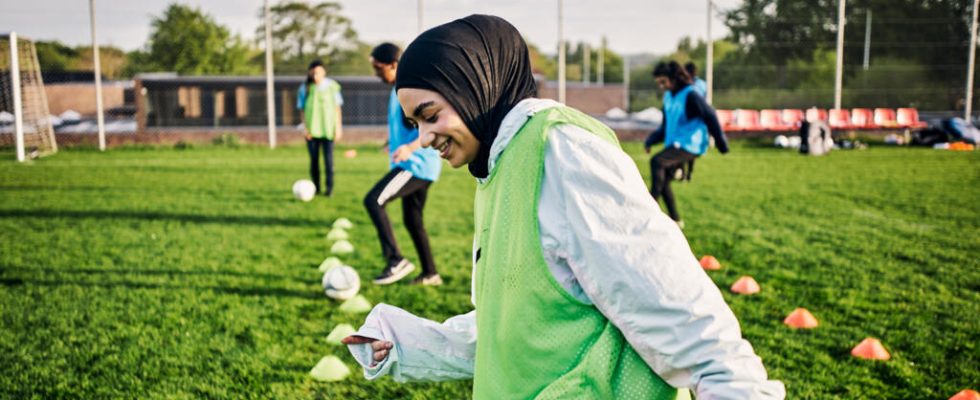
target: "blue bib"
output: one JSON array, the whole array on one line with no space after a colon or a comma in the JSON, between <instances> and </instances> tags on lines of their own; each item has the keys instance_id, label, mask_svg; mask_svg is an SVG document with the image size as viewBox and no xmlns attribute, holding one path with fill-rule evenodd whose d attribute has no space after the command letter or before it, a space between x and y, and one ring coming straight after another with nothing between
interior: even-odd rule
<instances>
[{"instance_id":1,"label":"blue bib","mask_svg":"<svg viewBox=\"0 0 980 400\"><path fill-rule=\"evenodd\" d=\"M420 148L411 154L408 160L398 163L390 162L390 169L399 168L411 172L414 177L435 182L441 173L441 160L437 151L431 148ZM414 142L419 136L418 129L408 128L403 124L404 115L394 89L392 89L389 100L388 109L389 154L393 154L396 149L402 145Z\"/></svg>"},{"instance_id":2,"label":"blue bib","mask_svg":"<svg viewBox=\"0 0 980 400\"><path fill-rule=\"evenodd\" d=\"M708 146L708 139L707 128L704 122L699 118L691 120L686 117L686 103L688 95L694 90L694 85L689 85L674 95L669 93L664 96L664 120L666 124L665 141L665 147L676 147L696 155L704 154Z\"/></svg>"}]
</instances>

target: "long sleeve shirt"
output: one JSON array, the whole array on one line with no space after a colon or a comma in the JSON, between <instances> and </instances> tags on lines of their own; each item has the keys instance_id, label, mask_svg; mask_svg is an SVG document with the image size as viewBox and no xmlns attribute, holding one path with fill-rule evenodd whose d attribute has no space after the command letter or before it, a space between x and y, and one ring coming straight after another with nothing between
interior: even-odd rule
<instances>
[{"instance_id":1,"label":"long sleeve shirt","mask_svg":"<svg viewBox=\"0 0 980 400\"><path fill-rule=\"evenodd\" d=\"M721 293L699 265L680 229L654 203L633 160L617 147L576 126L560 125L549 131L538 214L542 247L549 270L569 294L598 308L619 330L652 370L674 387L694 389L699 399L782 399L785 395L783 384L767 378L766 370L749 343L742 338L737 319L722 298ZM388 374L397 381L467 379L473 376L477 334L475 311L439 323L419 317L391 305L379 304L369 315L357 335L394 342L394 347L386 359L374 366L370 345L350 345L350 349L370 380ZM557 105L550 100L530 99L522 101L507 115L491 148L490 170L524 122L538 110Z\"/></svg>"},{"instance_id":2,"label":"long sleeve shirt","mask_svg":"<svg viewBox=\"0 0 980 400\"><path fill-rule=\"evenodd\" d=\"M728 153L728 143L714 109L710 106L700 94L692 93L687 96L685 104L685 117L690 120L699 118L704 121L710 135L714 140L716 146L721 153ZM644 143L646 147L650 147L664 140L666 132L667 120L665 117L660 127L649 135Z\"/></svg>"}]
</instances>

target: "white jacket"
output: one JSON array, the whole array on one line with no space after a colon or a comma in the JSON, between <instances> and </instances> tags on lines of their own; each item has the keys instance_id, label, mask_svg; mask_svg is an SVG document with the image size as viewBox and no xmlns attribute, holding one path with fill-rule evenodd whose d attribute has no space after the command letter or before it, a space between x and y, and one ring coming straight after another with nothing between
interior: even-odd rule
<instances>
[{"instance_id":1,"label":"white jacket","mask_svg":"<svg viewBox=\"0 0 980 400\"><path fill-rule=\"evenodd\" d=\"M620 331L653 371L674 387L694 389L698 399L783 399L786 392L781 382L767 379L766 370L748 342L742 339L738 321L721 296L719 290L701 268L681 231L650 196L635 163L626 153L577 126L561 125L549 131L538 216L545 261L558 282L574 297L595 305ZM390 341L395 345L387 358L373 367L370 345L350 345L351 352L364 368L365 377L371 380L389 373L396 381L472 379L477 336L475 311L439 323L415 316L394 306L379 304L372 311L356 335ZM535 112L558 105L549 99L526 99L508 113L491 148L490 171L515 134Z\"/></svg>"}]
</instances>

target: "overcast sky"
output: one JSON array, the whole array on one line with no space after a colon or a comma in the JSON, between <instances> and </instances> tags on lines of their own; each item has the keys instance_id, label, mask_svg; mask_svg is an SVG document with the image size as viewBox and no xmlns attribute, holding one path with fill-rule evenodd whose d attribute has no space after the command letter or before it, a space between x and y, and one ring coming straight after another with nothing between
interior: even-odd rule
<instances>
[{"instance_id":1,"label":"overcast sky","mask_svg":"<svg viewBox=\"0 0 980 400\"><path fill-rule=\"evenodd\" d=\"M707 0L565 0L565 34L567 40L575 42L585 40L598 45L600 37L605 35L612 50L625 54L648 53L665 53L673 50L681 37L705 38ZM509 20L532 42L548 53L553 53L557 45L557 0L423 0L423 25L430 27L474 13L494 14ZM58 40L71 45L90 43L88 0L3 0L0 4L0 31L15 31L34 40ZM361 39L371 44L386 41L407 44L417 34L418 0L340 0L344 14L350 18ZM151 17L160 14L172 0L95 0L99 43L131 50L142 47L148 36ZM254 39L254 31L258 25L258 12L264 2L260 0L178 0L182 3L198 7L235 32L248 39ZM718 17L713 21L713 34L717 38L727 33ZM714 0L722 8L735 7L740 0Z\"/></svg>"}]
</instances>

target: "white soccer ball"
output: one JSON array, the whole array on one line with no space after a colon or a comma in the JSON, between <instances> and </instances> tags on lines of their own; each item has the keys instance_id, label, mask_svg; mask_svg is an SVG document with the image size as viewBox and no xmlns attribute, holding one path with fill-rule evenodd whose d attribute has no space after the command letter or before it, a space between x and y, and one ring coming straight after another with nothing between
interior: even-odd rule
<instances>
[{"instance_id":1,"label":"white soccer ball","mask_svg":"<svg viewBox=\"0 0 980 400\"><path fill-rule=\"evenodd\" d=\"M776 147L783 148L789 147L790 142L788 137L784 135L779 135L775 137L774 144Z\"/></svg>"},{"instance_id":2,"label":"white soccer ball","mask_svg":"<svg viewBox=\"0 0 980 400\"><path fill-rule=\"evenodd\" d=\"M295 182L292 188L292 191L296 199L306 202L312 201L316 194L316 188L313 182L307 179L303 179Z\"/></svg>"},{"instance_id":3,"label":"white soccer ball","mask_svg":"<svg viewBox=\"0 0 980 400\"><path fill-rule=\"evenodd\" d=\"M341 300L346 300L352 298L358 293L360 286L360 281L358 273L350 266L344 265L330 269L323 275L322 284L325 294L332 299Z\"/></svg>"}]
</instances>

